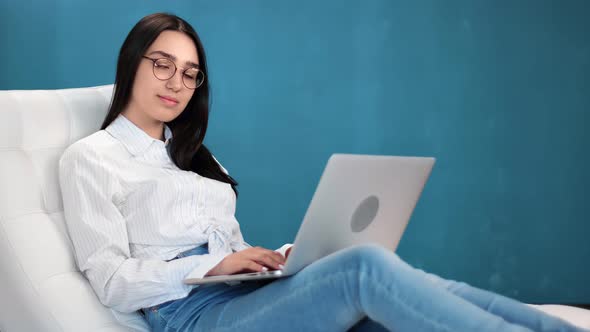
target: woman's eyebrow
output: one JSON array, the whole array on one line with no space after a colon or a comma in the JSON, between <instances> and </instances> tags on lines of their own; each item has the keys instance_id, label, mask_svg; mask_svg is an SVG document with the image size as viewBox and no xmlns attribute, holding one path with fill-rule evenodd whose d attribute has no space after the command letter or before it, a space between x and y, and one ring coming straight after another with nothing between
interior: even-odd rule
<instances>
[{"instance_id":1,"label":"woman's eyebrow","mask_svg":"<svg viewBox=\"0 0 590 332\"><path fill-rule=\"evenodd\" d=\"M177 59L177 57L171 54L165 52L163 51L157 50L149 53L148 55L159 54L164 57L173 60L171 61L176 61ZM186 61L185 64L191 67L199 68L200 67L199 64L190 61Z\"/></svg>"}]
</instances>

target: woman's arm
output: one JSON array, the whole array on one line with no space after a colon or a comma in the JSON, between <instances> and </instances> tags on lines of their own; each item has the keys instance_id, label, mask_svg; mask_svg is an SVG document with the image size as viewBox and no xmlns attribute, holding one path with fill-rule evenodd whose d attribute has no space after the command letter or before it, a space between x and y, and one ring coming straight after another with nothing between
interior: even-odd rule
<instances>
[{"instance_id":1,"label":"woman's arm","mask_svg":"<svg viewBox=\"0 0 590 332\"><path fill-rule=\"evenodd\" d=\"M108 162L102 159L99 153L92 147L78 142L67 150L60 160L59 175L67 228L75 250L76 261L80 270L87 278L102 303L119 311L129 312L186 296L193 287L183 284L184 277L195 269L203 276L227 255L203 255L186 257L168 262L156 259L135 259L130 256L129 242L125 220L114 203L121 199L119 182L109 169Z\"/></svg>"}]
</instances>

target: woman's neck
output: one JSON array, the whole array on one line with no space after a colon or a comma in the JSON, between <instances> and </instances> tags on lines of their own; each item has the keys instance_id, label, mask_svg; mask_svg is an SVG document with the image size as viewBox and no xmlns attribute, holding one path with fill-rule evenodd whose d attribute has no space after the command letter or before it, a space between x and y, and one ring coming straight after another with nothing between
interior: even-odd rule
<instances>
[{"instance_id":1,"label":"woman's neck","mask_svg":"<svg viewBox=\"0 0 590 332\"><path fill-rule=\"evenodd\" d=\"M164 141L164 123L160 121L148 118L149 117L144 116L138 112L131 112L128 110L124 110L121 114L134 124L141 129L152 138Z\"/></svg>"}]
</instances>

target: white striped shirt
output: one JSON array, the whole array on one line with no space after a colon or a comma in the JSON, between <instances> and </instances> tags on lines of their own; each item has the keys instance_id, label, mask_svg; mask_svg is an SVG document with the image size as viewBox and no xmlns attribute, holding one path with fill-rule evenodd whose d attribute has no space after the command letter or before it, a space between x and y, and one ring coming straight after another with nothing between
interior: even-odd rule
<instances>
[{"instance_id":1,"label":"white striped shirt","mask_svg":"<svg viewBox=\"0 0 590 332\"><path fill-rule=\"evenodd\" d=\"M235 215L236 198L229 184L203 177L193 172L181 170L171 161L166 147L172 135L169 127L165 127L165 143L151 137L121 114L105 130L101 130L71 145L64 153L60 161L59 175L67 227L74 246L77 265L87 278L103 304L119 311L129 312L186 296L193 287L184 284L182 280L194 269L193 275L203 276L229 254L250 247L244 241ZM166 262L182 252L205 243L209 245L209 254L182 258Z\"/></svg>"}]
</instances>

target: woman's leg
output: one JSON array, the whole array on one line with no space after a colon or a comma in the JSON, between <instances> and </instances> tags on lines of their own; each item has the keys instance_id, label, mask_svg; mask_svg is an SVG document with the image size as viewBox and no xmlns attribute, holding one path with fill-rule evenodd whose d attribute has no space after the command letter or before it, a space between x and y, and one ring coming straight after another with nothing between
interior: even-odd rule
<instances>
[{"instance_id":1,"label":"woman's leg","mask_svg":"<svg viewBox=\"0 0 590 332\"><path fill-rule=\"evenodd\" d=\"M463 282L444 279L436 275L432 274L416 269L420 273L437 286L441 287L458 296L493 314L501 317L506 321L527 327L535 331L558 331L560 327L564 327L564 321L560 319L546 314L534 308L510 298L488 291L473 287Z\"/></svg>"},{"instance_id":2,"label":"woman's leg","mask_svg":"<svg viewBox=\"0 0 590 332\"><path fill-rule=\"evenodd\" d=\"M380 247L370 245L350 248L325 257L291 277L278 280L252 292L232 299L224 303L213 305L203 311L199 318L184 325L191 330L224 331L259 331L270 330L293 331L345 331L366 317L393 331L532 331L525 327L510 323L499 317L490 313L430 281L423 272L413 268L399 259L396 255ZM564 323L558 327L563 331L580 331Z\"/></svg>"},{"instance_id":3,"label":"woman's leg","mask_svg":"<svg viewBox=\"0 0 590 332\"><path fill-rule=\"evenodd\" d=\"M372 320L367 317L365 317L365 318L355 324L349 331L350 332L387 332L390 330L388 330L380 324Z\"/></svg>"}]
</instances>

